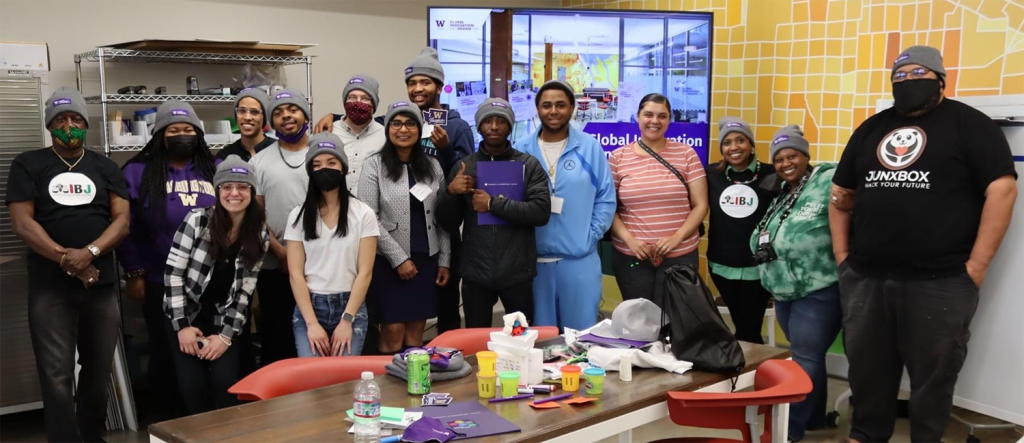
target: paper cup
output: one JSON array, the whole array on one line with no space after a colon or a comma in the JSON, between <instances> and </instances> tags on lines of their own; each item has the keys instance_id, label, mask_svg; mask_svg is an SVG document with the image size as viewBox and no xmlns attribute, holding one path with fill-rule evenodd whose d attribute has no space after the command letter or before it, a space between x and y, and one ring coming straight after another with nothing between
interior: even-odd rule
<instances>
[{"instance_id":1,"label":"paper cup","mask_svg":"<svg viewBox=\"0 0 1024 443\"><path fill-rule=\"evenodd\" d=\"M561 372L562 390L569 392L574 392L578 391L581 368L575 365L569 365L561 367Z\"/></svg>"},{"instance_id":2,"label":"paper cup","mask_svg":"<svg viewBox=\"0 0 1024 443\"><path fill-rule=\"evenodd\" d=\"M501 389L502 397L512 397L518 395L518 386L520 374L516 371L504 371L499 374L499 378L501 379Z\"/></svg>"},{"instance_id":3,"label":"paper cup","mask_svg":"<svg viewBox=\"0 0 1024 443\"><path fill-rule=\"evenodd\" d=\"M496 366L497 353L492 351L481 351L476 354L481 376L482 375L495 376L496 374L495 364Z\"/></svg>"},{"instance_id":4,"label":"paper cup","mask_svg":"<svg viewBox=\"0 0 1024 443\"><path fill-rule=\"evenodd\" d=\"M478 373L477 377L478 383L478 394L480 398L488 399L495 398L497 388L496 383L497 375L485 375L482 373Z\"/></svg>"},{"instance_id":5,"label":"paper cup","mask_svg":"<svg viewBox=\"0 0 1024 443\"><path fill-rule=\"evenodd\" d=\"M589 368L583 371L583 374L585 378L585 391L587 395L601 395L603 391L603 385L606 373L604 369L596 368Z\"/></svg>"}]
</instances>

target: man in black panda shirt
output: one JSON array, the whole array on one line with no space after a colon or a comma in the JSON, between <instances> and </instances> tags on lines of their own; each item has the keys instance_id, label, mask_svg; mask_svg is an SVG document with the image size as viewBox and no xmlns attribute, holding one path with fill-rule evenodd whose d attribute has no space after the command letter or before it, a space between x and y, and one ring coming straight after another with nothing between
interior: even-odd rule
<instances>
[{"instance_id":1,"label":"man in black panda shirt","mask_svg":"<svg viewBox=\"0 0 1024 443\"><path fill-rule=\"evenodd\" d=\"M910 407L912 441L940 441L947 426L957 376L965 360L970 324L978 303L978 289L1008 227L1016 197L1016 174L1009 146L1003 132L989 117L965 104L944 97L945 73L939 51L927 46L911 46L897 57L892 69L894 107L869 118L852 134L833 179L830 213L833 246L839 270L849 377L855 409L850 436L853 441L888 441L894 430L898 393L904 364L910 376L912 388Z\"/></svg>"}]
</instances>

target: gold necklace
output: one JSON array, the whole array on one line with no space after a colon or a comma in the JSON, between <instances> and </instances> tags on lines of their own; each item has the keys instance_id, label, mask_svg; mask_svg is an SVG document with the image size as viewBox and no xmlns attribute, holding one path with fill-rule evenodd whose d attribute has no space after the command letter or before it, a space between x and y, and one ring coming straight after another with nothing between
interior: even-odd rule
<instances>
[{"instance_id":1,"label":"gold necklace","mask_svg":"<svg viewBox=\"0 0 1024 443\"><path fill-rule=\"evenodd\" d=\"M81 162L85 155L84 151L82 155L79 158L73 165L69 163L61 156L56 152L55 148L51 147L51 149L60 160L67 166L68 166L69 170L70 171Z\"/></svg>"}]
</instances>

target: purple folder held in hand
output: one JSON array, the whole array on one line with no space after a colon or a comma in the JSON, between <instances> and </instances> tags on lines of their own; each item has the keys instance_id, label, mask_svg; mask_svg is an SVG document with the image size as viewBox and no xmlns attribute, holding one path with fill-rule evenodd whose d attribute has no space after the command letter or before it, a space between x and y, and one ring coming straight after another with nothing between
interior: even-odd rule
<instances>
[{"instance_id":1,"label":"purple folder held in hand","mask_svg":"<svg viewBox=\"0 0 1024 443\"><path fill-rule=\"evenodd\" d=\"M477 163L477 172L476 183L478 188L485 191L493 198L504 197L502 198L523 202L524 196L525 167L524 162L516 161L482 161ZM478 225L503 225L509 223L489 212L479 212L478 217Z\"/></svg>"}]
</instances>

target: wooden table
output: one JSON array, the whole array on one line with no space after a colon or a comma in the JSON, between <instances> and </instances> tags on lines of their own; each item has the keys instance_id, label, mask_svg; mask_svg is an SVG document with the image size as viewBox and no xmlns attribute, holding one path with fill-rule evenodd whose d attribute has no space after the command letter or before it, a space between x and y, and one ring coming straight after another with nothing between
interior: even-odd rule
<instances>
[{"instance_id":1,"label":"wooden table","mask_svg":"<svg viewBox=\"0 0 1024 443\"><path fill-rule=\"evenodd\" d=\"M634 369L632 382L620 382L616 372L609 372L599 401L580 407L564 406L560 409L534 410L523 401L489 404L490 409L518 425L523 431L478 439L487 442L535 442L548 441L574 443L590 442L618 434L623 442L631 440L631 429L667 416L666 391L730 392L731 380L723 375L694 371L680 375L657 369ZM358 381L346 383L155 424L149 427L151 442L351 442L354 438L346 432L352 424L344 420L344 412L352 407L353 394ZM789 350L741 342L746 358L746 366L736 385L737 390L752 386L755 368L765 360L790 358ZM376 377L382 391L382 405L407 408L420 407L420 396L407 394L405 381L387 375ZM450 393L456 402L477 401L488 404L478 398L475 375L460 379L432 384L432 391ZM781 429L776 429L776 434L785 437L787 430L788 404L780 408ZM475 357L468 357L470 363L475 363Z\"/></svg>"}]
</instances>

